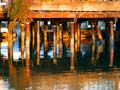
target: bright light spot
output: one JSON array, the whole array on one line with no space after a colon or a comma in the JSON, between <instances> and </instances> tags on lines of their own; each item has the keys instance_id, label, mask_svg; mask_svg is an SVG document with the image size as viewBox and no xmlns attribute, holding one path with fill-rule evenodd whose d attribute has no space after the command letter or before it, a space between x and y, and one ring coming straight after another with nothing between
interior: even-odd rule
<instances>
[{"instance_id":1,"label":"bright light spot","mask_svg":"<svg viewBox=\"0 0 120 90\"><path fill-rule=\"evenodd\" d=\"M1 32L8 32L8 28L1 28Z\"/></svg>"}]
</instances>

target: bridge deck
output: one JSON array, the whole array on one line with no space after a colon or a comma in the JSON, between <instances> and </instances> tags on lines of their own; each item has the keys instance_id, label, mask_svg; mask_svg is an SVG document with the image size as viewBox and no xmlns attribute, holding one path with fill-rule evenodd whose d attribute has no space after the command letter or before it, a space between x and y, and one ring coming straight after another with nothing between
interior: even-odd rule
<instances>
[{"instance_id":1,"label":"bridge deck","mask_svg":"<svg viewBox=\"0 0 120 90\"><path fill-rule=\"evenodd\" d=\"M61 2L56 1L52 2L53 1L49 2L40 2L40 0L33 0L32 4L30 6L30 11L29 16L33 18L120 18L120 10L119 5L120 7L120 1L105 1L107 2L99 1L71 1L73 2L68 1L64 1L62 0ZM4 14L0 13L0 17L3 17L3 15Z\"/></svg>"}]
</instances>

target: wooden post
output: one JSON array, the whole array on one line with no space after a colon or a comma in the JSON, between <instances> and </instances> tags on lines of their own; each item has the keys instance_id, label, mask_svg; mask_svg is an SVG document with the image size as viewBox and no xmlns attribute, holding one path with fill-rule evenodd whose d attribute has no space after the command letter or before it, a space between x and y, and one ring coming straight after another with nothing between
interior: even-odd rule
<instances>
[{"instance_id":1,"label":"wooden post","mask_svg":"<svg viewBox=\"0 0 120 90\"><path fill-rule=\"evenodd\" d=\"M24 43L25 35L24 31L25 27L24 24L21 24L21 59L24 59Z\"/></svg>"},{"instance_id":2,"label":"wooden post","mask_svg":"<svg viewBox=\"0 0 120 90\"><path fill-rule=\"evenodd\" d=\"M57 63L56 58L56 50L57 40L56 42L57 38L57 28L54 24L53 29L53 49L54 47L53 51L54 59L53 61L55 65Z\"/></svg>"},{"instance_id":3,"label":"wooden post","mask_svg":"<svg viewBox=\"0 0 120 90\"><path fill-rule=\"evenodd\" d=\"M62 51L63 53L62 48L63 48L62 45L62 24L60 24L59 27L59 36L58 34L59 38L59 58L62 58Z\"/></svg>"},{"instance_id":4,"label":"wooden post","mask_svg":"<svg viewBox=\"0 0 120 90\"><path fill-rule=\"evenodd\" d=\"M48 27L47 22L44 22L44 56L48 55L47 54L48 45L47 38Z\"/></svg>"},{"instance_id":5,"label":"wooden post","mask_svg":"<svg viewBox=\"0 0 120 90\"><path fill-rule=\"evenodd\" d=\"M30 22L26 22L26 60L29 60L30 58Z\"/></svg>"},{"instance_id":6,"label":"wooden post","mask_svg":"<svg viewBox=\"0 0 120 90\"><path fill-rule=\"evenodd\" d=\"M77 52L80 52L80 48L81 38L81 32L80 25L81 24L77 23L77 34L78 38L77 43Z\"/></svg>"},{"instance_id":7,"label":"wooden post","mask_svg":"<svg viewBox=\"0 0 120 90\"><path fill-rule=\"evenodd\" d=\"M96 29L99 41L100 40L104 39L102 38L102 34L99 26L97 25L96 24Z\"/></svg>"},{"instance_id":8,"label":"wooden post","mask_svg":"<svg viewBox=\"0 0 120 90\"><path fill-rule=\"evenodd\" d=\"M35 25L33 21L32 26L32 49L34 49L35 45Z\"/></svg>"},{"instance_id":9,"label":"wooden post","mask_svg":"<svg viewBox=\"0 0 120 90\"><path fill-rule=\"evenodd\" d=\"M113 22L112 21L108 22L110 23L110 28L109 35L109 39L110 51L110 61L109 65L110 67L113 66L114 53L114 33Z\"/></svg>"},{"instance_id":10,"label":"wooden post","mask_svg":"<svg viewBox=\"0 0 120 90\"><path fill-rule=\"evenodd\" d=\"M92 39L94 43L95 40L95 33L94 28L95 26L92 22L91 26L92 32Z\"/></svg>"},{"instance_id":11,"label":"wooden post","mask_svg":"<svg viewBox=\"0 0 120 90\"><path fill-rule=\"evenodd\" d=\"M74 70L74 66L75 52L75 44L74 46L75 40L75 23L74 22L70 22L70 48L71 62L71 68L70 66L71 70Z\"/></svg>"},{"instance_id":12,"label":"wooden post","mask_svg":"<svg viewBox=\"0 0 120 90\"><path fill-rule=\"evenodd\" d=\"M13 28L11 28L13 23L13 22L10 21L8 24L8 58L11 63L12 63L13 57L13 53L12 44L13 46L12 41L12 32Z\"/></svg>"},{"instance_id":13,"label":"wooden post","mask_svg":"<svg viewBox=\"0 0 120 90\"><path fill-rule=\"evenodd\" d=\"M37 49L36 47L37 51L36 49L37 53L37 65L41 64L40 63L40 21L37 21Z\"/></svg>"}]
</instances>

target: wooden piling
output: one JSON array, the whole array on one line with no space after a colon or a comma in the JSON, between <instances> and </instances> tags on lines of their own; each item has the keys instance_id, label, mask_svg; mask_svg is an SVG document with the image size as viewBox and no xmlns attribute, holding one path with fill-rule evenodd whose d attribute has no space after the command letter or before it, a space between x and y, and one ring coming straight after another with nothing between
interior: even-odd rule
<instances>
[{"instance_id":1,"label":"wooden piling","mask_svg":"<svg viewBox=\"0 0 120 90\"><path fill-rule=\"evenodd\" d=\"M25 28L24 24L21 24L21 59L24 59L24 44L25 46L24 42L25 36L24 30Z\"/></svg>"},{"instance_id":2,"label":"wooden piling","mask_svg":"<svg viewBox=\"0 0 120 90\"><path fill-rule=\"evenodd\" d=\"M30 58L30 22L26 22L26 60L29 60Z\"/></svg>"},{"instance_id":3,"label":"wooden piling","mask_svg":"<svg viewBox=\"0 0 120 90\"><path fill-rule=\"evenodd\" d=\"M77 45L77 52L80 52L80 48L81 38L81 34L80 23L77 23L77 38L78 36Z\"/></svg>"},{"instance_id":4,"label":"wooden piling","mask_svg":"<svg viewBox=\"0 0 120 90\"><path fill-rule=\"evenodd\" d=\"M8 24L8 58L11 63L12 63L13 57L13 53L12 44L13 46L12 41L12 34L13 28L11 28L13 24L14 23L10 21Z\"/></svg>"},{"instance_id":5,"label":"wooden piling","mask_svg":"<svg viewBox=\"0 0 120 90\"><path fill-rule=\"evenodd\" d=\"M91 23L91 27L92 33L92 37L93 43L95 40L95 34L94 27L95 27L94 23Z\"/></svg>"},{"instance_id":6,"label":"wooden piling","mask_svg":"<svg viewBox=\"0 0 120 90\"><path fill-rule=\"evenodd\" d=\"M99 26L97 25L96 24L96 28L98 39L100 40L104 39L102 37L102 34Z\"/></svg>"},{"instance_id":7,"label":"wooden piling","mask_svg":"<svg viewBox=\"0 0 120 90\"><path fill-rule=\"evenodd\" d=\"M40 63L40 21L37 21L37 34L36 32L37 38L37 49L36 47L37 55L37 65L41 64Z\"/></svg>"},{"instance_id":8,"label":"wooden piling","mask_svg":"<svg viewBox=\"0 0 120 90\"><path fill-rule=\"evenodd\" d=\"M63 53L62 48L63 50L62 43L62 33L63 27L62 29L62 24L60 24L59 27L59 36L58 34L59 38L59 58L62 58L62 51Z\"/></svg>"},{"instance_id":9,"label":"wooden piling","mask_svg":"<svg viewBox=\"0 0 120 90\"><path fill-rule=\"evenodd\" d=\"M57 39L57 26L54 25L53 28L53 50L54 60L53 61L55 65L57 63L56 56L56 51Z\"/></svg>"},{"instance_id":10,"label":"wooden piling","mask_svg":"<svg viewBox=\"0 0 120 90\"><path fill-rule=\"evenodd\" d=\"M47 38L48 27L47 22L44 22L44 56L48 55L47 54L48 45Z\"/></svg>"},{"instance_id":11,"label":"wooden piling","mask_svg":"<svg viewBox=\"0 0 120 90\"><path fill-rule=\"evenodd\" d=\"M70 48L71 62L71 67L70 65L71 70L74 70L74 66L75 52L75 44L74 46L75 40L75 23L74 22L70 22Z\"/></svg>"},{"instance_id":12,"label":"wooden piling","mask_svg":"<svg viewBox=\"0 0 120 90\"><path fill-rule=\"evenodd\" d=\"M109 35L109 39L110 51L110 61L109 65L110 67L113 66L114 53L114 33L113 22L111 20L109 23L109 30L110 28Z\"/></svg>"},{"instance_id":13,"label":"wooden piling","mask_svg":"<svg viewBox=\"0 0 120 90\"><path fill-rule=\"evenodd\" d=\"M33 21L32 26L32 49L34 49L35 45L35 25Z\"/></svg>"}]
</instances>

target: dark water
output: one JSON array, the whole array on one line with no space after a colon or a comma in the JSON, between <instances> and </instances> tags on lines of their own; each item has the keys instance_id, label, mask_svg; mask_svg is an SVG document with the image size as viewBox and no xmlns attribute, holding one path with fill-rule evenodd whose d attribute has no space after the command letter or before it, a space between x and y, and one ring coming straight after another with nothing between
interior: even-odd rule
<instances>
[{"instance_id":1,"label":"dark water","mask_svg":"<svg viewBox=\"0 0 120 90\"><path fill-rule=\"evenodd\" d=\"M17 36L13 42L13 53L12 58L13 56L12 63L9 57L8 41L7 40L2 42L1 41L0 52L0 56L1 54L0 61L0 90L120 90L120 73L119 69L120 65L120 58L119 42L115 42L114 45L114 49L113 47L111 48L109 42L108 44L106 40L101 41L97 40L93 43L91 39L89 40L84 40L79 44L76 40L75 47L75 53L74 58L71 58L70 53L71 55L70 48L70 40L64 40L60 47L60 43L57 43L56 47L58 47L54 55L53 51L54 53L53 42L51 41L47 42L47 46L44 45L43 41L41 42L40 47L40 56L37 56L36 45L32 46L32 40L31 38L30 51L30 59L26 59L26 49L25 47L24 53L25 59L21 59L21 51L20 32L19 28L16 28L16 30ZM44 48L47 47L46 49Z\"/></svg>"}]
</instances>

